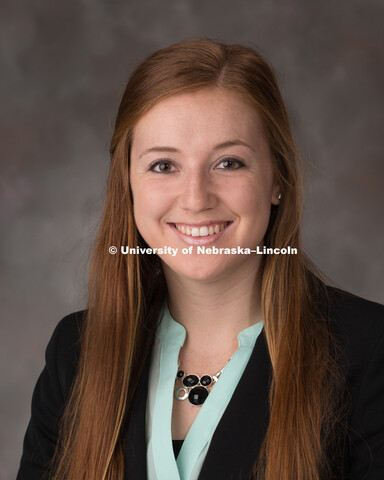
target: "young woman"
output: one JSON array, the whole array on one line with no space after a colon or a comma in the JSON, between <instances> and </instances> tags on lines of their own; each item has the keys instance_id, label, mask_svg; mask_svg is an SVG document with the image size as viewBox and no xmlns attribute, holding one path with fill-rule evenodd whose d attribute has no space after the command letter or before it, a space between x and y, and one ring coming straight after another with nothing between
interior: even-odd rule
<instances>
[{"instance_id":1,"label":"young woman","mask_svg":"<svg viewBox=\"0 0 384 480\"><path fill-rule=\"evenodd\" d=\"M18 479L114 480L119 479L198 480L259 478L267 480L384 479L384 319L384 307L326 286L302 251L300 239L302 193L298 160L284 104L272 69L254 50L238 45L227 45L207 39L185 41L158 51L145 60L131 76L122 99L111 144L111 165L104 213L92 260L88 309L65 317L58 325L46 350L46 365L35 388Z\"/></svg>"}]
</instances>

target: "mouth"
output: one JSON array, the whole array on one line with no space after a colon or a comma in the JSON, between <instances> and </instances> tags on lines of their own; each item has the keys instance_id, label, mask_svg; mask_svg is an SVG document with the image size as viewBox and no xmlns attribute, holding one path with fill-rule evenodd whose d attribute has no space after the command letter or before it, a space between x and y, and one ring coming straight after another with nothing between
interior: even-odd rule
<instances>
[{"instance_id":1,"label":"mouth","mask_svg":"<svg viewBox=\"0 0 384 480\"><path fill-rule=\"evenodd\" d=\"M231 221L225 221L223 222L214 222L207 224L199 225L195 225L179 223L172 223L171 225L180 232L185 235L192 237L213 237L219 234L233 222Z\"/></svg>"}]
</instances>

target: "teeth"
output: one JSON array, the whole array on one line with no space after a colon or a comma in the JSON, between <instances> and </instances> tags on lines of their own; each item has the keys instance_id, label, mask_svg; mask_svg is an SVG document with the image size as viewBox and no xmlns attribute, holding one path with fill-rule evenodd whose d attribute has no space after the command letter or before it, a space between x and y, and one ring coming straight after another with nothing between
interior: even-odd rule
<instances>
[{"instance_id":1,"label":"teeth","mask_svg":"<svg viewBox=\"0 0 384 480\"><path fill-rule=\"evenodd\" d=\"M219 224L207 226L197 227L188 227L180 226L176 224L175 225L178 230L187 235L197 237L204 237L216 234L223 230L227 225L227 223L225 224Z\"/></svg>"}]
</instances>

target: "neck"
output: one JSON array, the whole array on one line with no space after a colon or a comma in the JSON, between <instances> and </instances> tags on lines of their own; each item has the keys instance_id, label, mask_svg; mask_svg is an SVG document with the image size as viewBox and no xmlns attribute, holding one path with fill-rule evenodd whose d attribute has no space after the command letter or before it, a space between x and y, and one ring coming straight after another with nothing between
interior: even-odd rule
<instances>
[{"instance_id":1,"label":"neck","mask_svg":"<svg viewBox=\"0 0 384 480\"><path fill-rule=\"evenodd\" d=\"M185 327L187 334L185 343L180 354L180 358L197 358L202 362L208 361L219 358L229 358L238 348L237 334L246 328L262 320L260 296L261 288L260 276L256 270L246 272L242 271L240 275L213 281L199 281L178 276L171 270L164 268L168 291L168 307L173 318Z\"/></svg>"}]
</instances>

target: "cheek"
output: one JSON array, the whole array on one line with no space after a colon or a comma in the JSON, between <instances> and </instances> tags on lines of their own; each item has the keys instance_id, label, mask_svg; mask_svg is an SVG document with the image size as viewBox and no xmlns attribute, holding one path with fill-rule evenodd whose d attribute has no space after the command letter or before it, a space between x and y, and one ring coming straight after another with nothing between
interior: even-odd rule
<instances>
[{"instance_id":1,"label":"cheek","mask_svg":"<svg viewBox=\"0 0 384 480\"><path fill-rule=\"evenodd\" d=\"M264 181L258 181L254 178L241 182L236 189L232 189L230 200L231 207L235 214L239 215L240 219L238 234L244 241L246 246L253 248L262 241L268 226L271 208L271 192L272 186L268 178L263 177Z\"/></svg>"},{"instance_id":2,"label":"cheek","mask_svg":"<svg viewBox=\"0 0 384 480\"><path fill-rule=\"evenodd\" d=\"M238 211L239 214L248 215L256 214L258 212L268 211L271 203L271 186L269 181L257 181L254 179L247 179L241 182L234 188L228 188L231 203L234 209Z\"/></svg>"},{"instance_id":3,"label":"cheek","mask_svg":"<svg viewBox=\"0 0 384 480\"><path fill-rule=\"evenodd\" d=\"M164 189L156 185L145 183L145 185L136 182L132 189L133 199L134 215L136 224L140 232L143 236L144 230L147 230L153 226L155 222L159 221L168 210L170 202L168 198L164 193Z\"/></svg>"}]
</instances>

